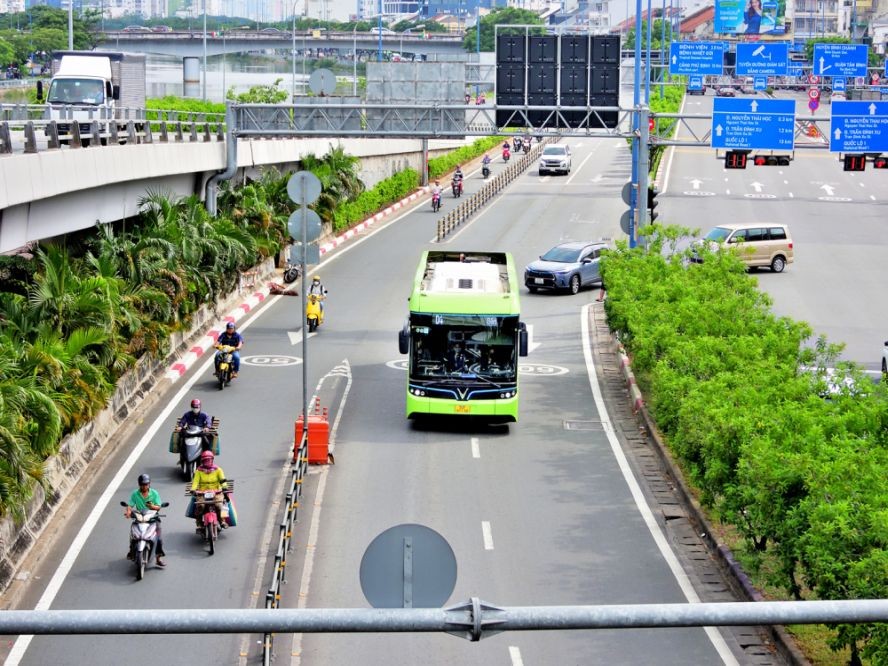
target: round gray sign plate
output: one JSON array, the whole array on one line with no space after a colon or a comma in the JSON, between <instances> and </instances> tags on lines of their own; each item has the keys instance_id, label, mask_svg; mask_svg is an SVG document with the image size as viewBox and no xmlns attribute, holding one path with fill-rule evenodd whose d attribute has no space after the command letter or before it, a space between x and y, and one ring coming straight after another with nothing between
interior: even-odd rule
<instances>
[{"instance_id":1,"label":"round gray sign plate","mask_svg":"<svg viewBox=\"0 0 888 666\"><path fill-rule=\"evenodd\" d=\"M623 212L620 219L620 223L622 231L628 236L630 232L630 221L631 211L628 210Z\"/></svg>"},{"instance_id":2,"label":"round gray sign plate","mask_svg":"<svg viewBox=\"0 0 888 666\"><path fill-rule=\"evenodd\" d=\"M292 238L298 242L302 242L302 226L303 210L305 215L306 233L305 242L310 243L315 241L320 237L322 226L321 219L315 211L306 207L301 207L292 213L288 219L288 230Z\"/></svg>"},{"instance_id":3,"label":"round gray sign plate","mask_svg":"<svg viewBox=\"0 0 888 666\"><path fill-rule=\"evenodd\" d=\"M317 95L332 95L336 87L336 77L329 69L317 69L310 75L309 84L310 90Z\"/></svg>"},{"instance_id":4,"label":"round gray sign plate","mask_svg":"<svg viewBox=\"0 0 888 666\"><path fill-rule=\"evenodd\" d=\"M623 202L627 205L631 205L632 182L626 182L623 187L621 194Z\"/></svg>"},{"instance_id":5,"label":"round gray sign plate","mask_svg":"<svg viewBox=\"0 0 888 666\"><path fill-rule=\"evenodd\" d=\"M366 599L374 608L441 608L454 590L457 574L456 559L450 546L440 534L426 526L415 524L403 524L388 529L377 536L366 549L360 565L360 583Z\"/></svg>"},{"instance_id":6,"label":"round gray sign plate","mask_svg":"<svg viewBox=\"0 0 888 666\"><path fill-rule=\"evenodd\" d=\"M308 205L315 202L318 198L321 192L321 184L318 178L312 173L308 171L300 171L293 174L288 181L287 186L287 191L291 200L300 205Z\"/></svg>"}]
</instances>

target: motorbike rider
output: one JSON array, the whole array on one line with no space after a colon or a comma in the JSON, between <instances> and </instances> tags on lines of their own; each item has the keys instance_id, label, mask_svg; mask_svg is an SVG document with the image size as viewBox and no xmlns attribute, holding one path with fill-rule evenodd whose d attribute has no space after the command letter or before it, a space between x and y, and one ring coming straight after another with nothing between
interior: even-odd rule
<instances>
[{"instance_id":1,"label":"motorbike rider","mask_svg":"<svg viewBox=\"0 0 888 666\"><path fill-rule=\"evenodd\" d=\"M239 351L243 345L243 337L236 330L236 326L234 322L227 322L225 331L219 335L216 341L218 345L225 345L235 347L232 354L233 360L233 370L231 376L233 378L237 377L239 371L240 361Z\"/></svg>"},{"instance_id":2,"label":"motorbike rider","mask_svg":"<svg viewBox=\"0 0 888 666\"><path fill-rule=\"evenodd\" d=\"M222 518L224 495L227 487L224 471L213 462L215 457L212 451L204 451L201 455L201 464L196 468L192 482L191 491L195 496L202 492L209 491L216 492L215 501L217 513L220 519L220 524L223 529L227 528L227 523ZM195 513L197 524L197 530L201 532L202 526L201 517Z\"/></svg>"},{"instance_id":3,"label":"motorbike rider","mask_svg":"<svg viewBox=\"0 0 888 666\"><path fill-rule=\"evenodd\" d=\"M458 187L461 191L464 176L460 166L457 166L452 178L454 186Z\"/></svg>"},{"instance_id":4,"label":"motorbike rider","mask_svg":"<svg viewBox=\"0 0 888 666\"><path fill-rule=\"evenodd\" d=\"M489 157L490 156L485 154L484 158L482 160L482 165L485 166L489 166L492 161L493 160Z\"/></svg>"},{"instance_id":5,"label":"motorbike rider","mask_svg":"<svg viewBox=\"0 0 888 666\"><path fill-rule=\"evenodd\" d=\"M322 282L320 276L316 274L313 277L312 282L308 289L307 296L315 295L320 302L321 316L321 320L323 320L324 308L324 301L327 295L327 291Z\"/></svg>"},{"instance_id":6,"label":"motorbike rider","mask_svg":"<svg viewBox=\"0 0 888 666\"><path fill-rule=\"evenodd\" d=\"M141 512L149 510L160 511L162 502L159 493L154 489L150 487L150 475L143 473L138 476L138 488L133 491L128 504L124 511L125 518L130 519L134 509ZM156 547L155 562L158 567L165 567L165 562L162 558L166 555L164 551L160 521L158 517L156 528ZM127 559L132 560L134 556L132 539L127 555Z\"/></svg>"},{"instance_id":7,"label":"motorbike rider","mask_svg":"<svg viewBox=\"0 0 888 666\"><path fill-rule=\"evenodd\" d=\"M209 431L212 425L212 420L210 416L201 409L201 401L195 397L191 402L191 407L179 420L177 428L177 433L191 426L196 426L202 429L203 435L203 441L202 448L209 448L210 440Z\"/></svg>"}]
</instances>

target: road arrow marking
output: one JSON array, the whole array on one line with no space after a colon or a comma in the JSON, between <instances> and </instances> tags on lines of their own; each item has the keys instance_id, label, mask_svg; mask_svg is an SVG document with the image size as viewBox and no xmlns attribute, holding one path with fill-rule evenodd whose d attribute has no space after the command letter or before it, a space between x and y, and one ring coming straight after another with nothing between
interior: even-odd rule
<instances>
[{"instance_id":1,"label":"road arrow marking","mask_svg":"<svg viewBox=\"0 0 888 666\"><path fill-rule=\"evenodd\" d=\"M701 184L702 184L702 181L698 179L694 179L690 181L694 189L699 189Z\"/></svg>"},{"instance_id":2,"label":"road arrow marking","mask_svg":"<svg viewBox=\"0 0 888 666\"><path fill-rule=\"evenodd\" d=\"M829 185L824 184L819 188L823 190L824 190L827 196L833 196L834 192L834 188Z\"/></svg>"},{"instance_id":3,"label":"road arrow marking","mask_svg":"<svg viewBox=\"0 0 888 666\"><path fill-rule=\"evenodd\" d=\"M527 333L528 341L528 353L531 353L541 345L541 343L535 343L533 340L533 334L534 324L526 324Z\"/></svg>"},{"instance_id":4,"label":"road arrow marking","mask_svg":"<svg viewBox=\"0 0 888 666\"><path fill-rule=\"evenodd\" d=\"M301 329L298 331L286 331L292 347L302 342L302 331ZM318 333L312 332L307 335L308 338L314 337Z\"/></svg>"},{"instance_id":5,"label":"road arrow marking","mask_svg":"<svg viewBox=\"0 0 888 666\"><path fill-rule=\"evenodd\" d=\"M758 193L760 193L762 189L763 186L764 185L758 182L754 182L750 184L755 190Z\"/></svg>"},{"instance_id":6,"label":"road arrow marking","mask_svg":"<svg viewBox=\"0 0 888 666\"><path fill-rule=\"evenodd\" d=\"M603 178L602 174L598 174L589 180L591 181L589 182L595 183L599 183Z\"/></svg>"}]
</instances>

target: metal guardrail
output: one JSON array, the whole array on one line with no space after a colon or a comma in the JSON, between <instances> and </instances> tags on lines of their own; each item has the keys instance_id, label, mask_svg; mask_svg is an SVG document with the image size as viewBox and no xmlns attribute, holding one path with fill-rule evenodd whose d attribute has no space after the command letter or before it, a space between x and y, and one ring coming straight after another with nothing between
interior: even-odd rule
<instances>
[{"instance_id":1,"label":"metal guardrail","mask_svg":"<svg viewBox=\"0 0 888 666\"><path fill-rule=\"evenodd\" d=\"M513 180L524 172L530 163L537 159L544 145L553 140L548 137L539 142L535 142L529 153L523 154L483 186L481 190L464 200L454 209L446 214L437 221L437 242L443 241L445 237L459 226L462 222L471 217L477 212L494 196Z\"/></svg>"},{"instance_id":2,"label":"metal guardrail","mask_svg":"<svg viewBox=\"0 0 888 666\"><path fill-rule=\"evenodd\" d=\"M279 526L278 541L274 557L272 579L266 594L265 609L278 609L281 596L281 587L285 580L287 556L291 549L294 525L298 517L299 501L303 491L303 482L307 472L308 460L308 443L307 434L303 434L301 441L295 451L290 478L285 497L285 506ZM262 642L263 652L263 666L270 666L273 653L273 635L270 631L264 633Z\"/></svg>"},{"instance_id":3,"label":"metal guardrail","mask_svg":"<svg viewBox=\"0 0 888 666\"><path fill-rule=\"evenodd\" d=\"M65 145L75 148L90 146L132 144L162 142L204 142L225 140L224 114L215 114L149 109L120 109L115 117L105 110L92 107L65 106L55 111L56 118L49 118L49 110L45 105L1 104L0 109L0 154L11 154L15 152L35 153L42 149L53 150Z\"/></svg>"}]
</instances>

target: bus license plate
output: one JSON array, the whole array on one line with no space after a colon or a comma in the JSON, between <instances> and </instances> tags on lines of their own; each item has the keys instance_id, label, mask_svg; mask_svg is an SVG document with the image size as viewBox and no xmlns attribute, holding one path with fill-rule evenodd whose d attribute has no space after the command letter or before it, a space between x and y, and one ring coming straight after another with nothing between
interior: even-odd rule
<instances>
[{"instance_id":1,"label":"bus license plate","mask_svg":"<svg viewBox=\"0 0 888 666\"><path fill-rule=\"evenodd\" d=\"M454 406L454 409L456 413L470 413L470 405L466 405L458 404Z\"/></svg>"},{"instance_id":2,"label":"bus license plate","mask_svg":"<svg viewBox=\"0 0 888 666\"><path fill-rule=\"evenodd\" d=\"M542 278L535 278L534 280L535 284L544 284L545 280Z\"/></svg>"}]
</instances>

